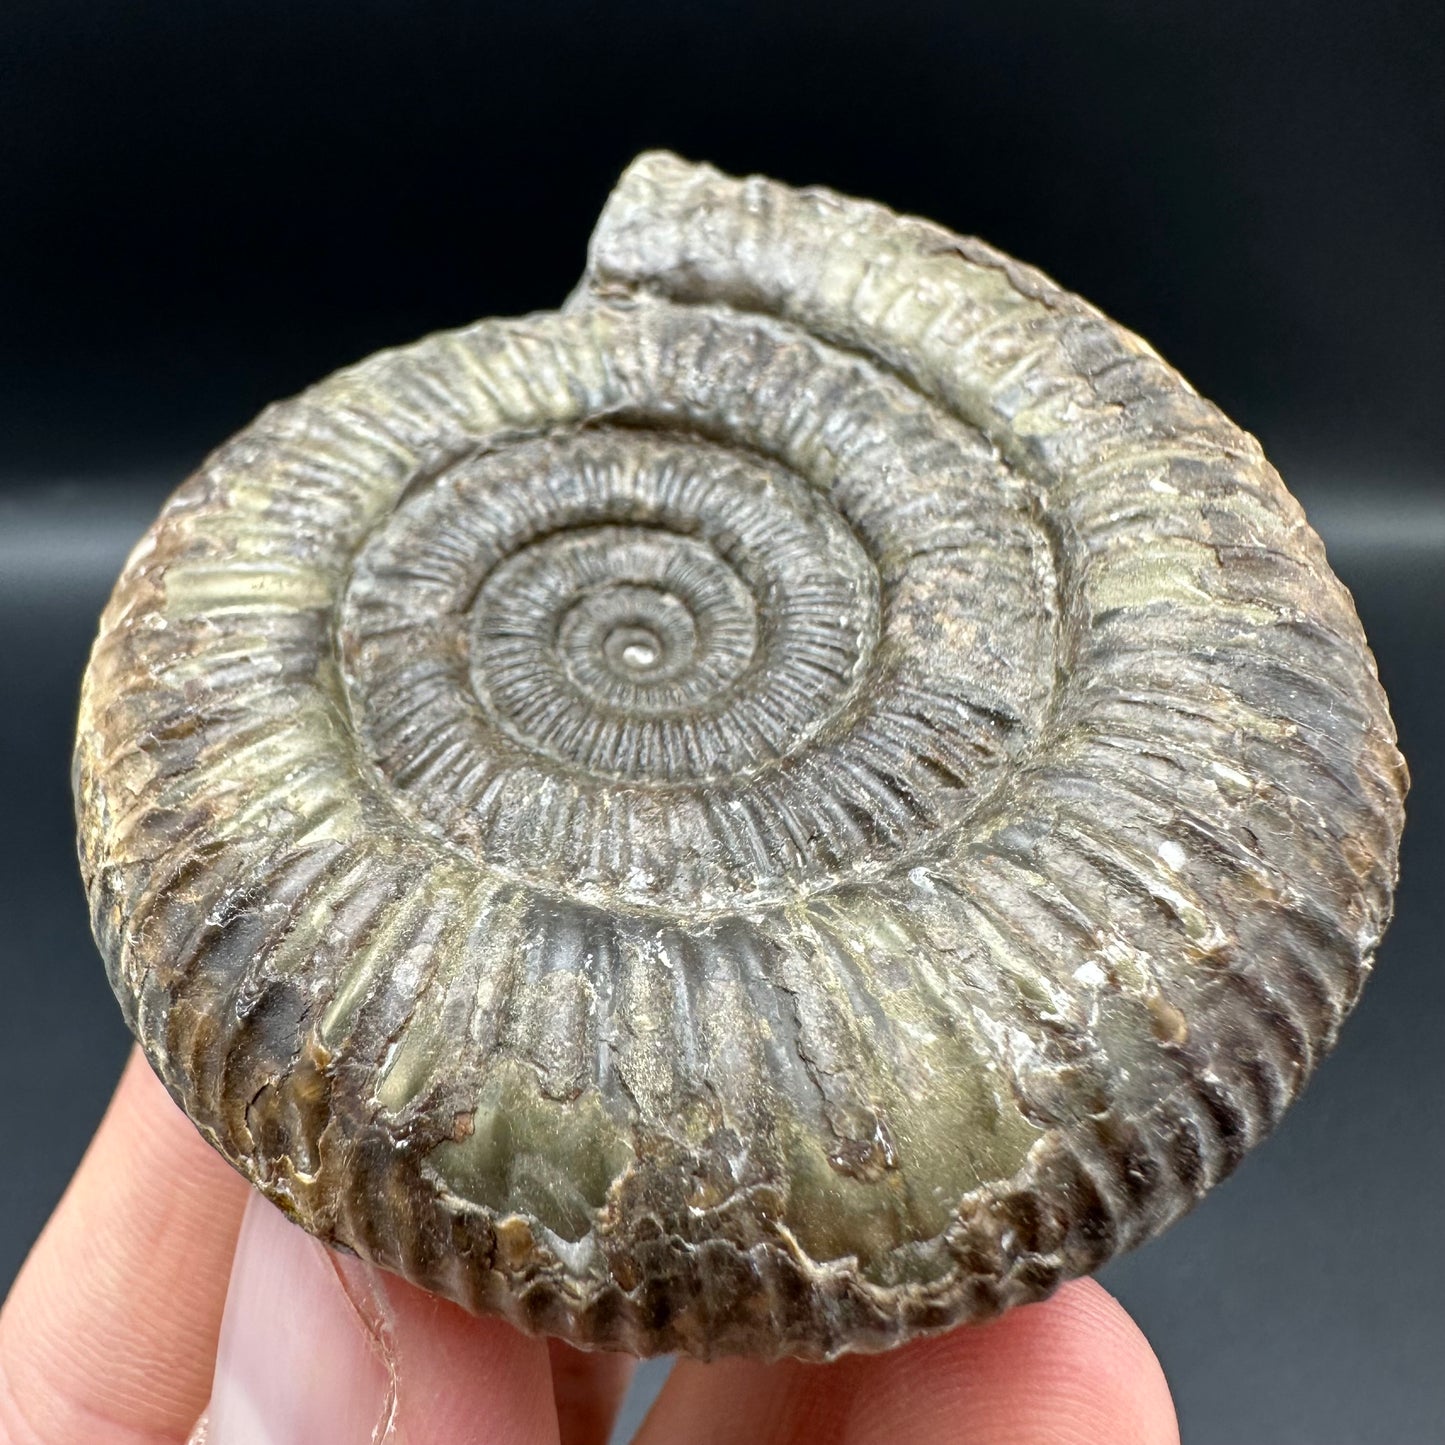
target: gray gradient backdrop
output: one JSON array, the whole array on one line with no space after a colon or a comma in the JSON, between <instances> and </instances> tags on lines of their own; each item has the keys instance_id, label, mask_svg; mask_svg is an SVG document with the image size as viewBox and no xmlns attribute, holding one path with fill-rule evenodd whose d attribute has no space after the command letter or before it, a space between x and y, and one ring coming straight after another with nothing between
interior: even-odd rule
<instances>
[{"instance_id":1,"label":"gray gradient backdrop","mask_svg":"<svg viewBox=\"0 0 1445 1445\"><path fill-rule=\"evenodd\" d=\"M641 4L237 3L135 7L107 0L8 0L0 11L0 918L0 1287L9 1282L84 1148L128 1045L90 938L74 861L67 767L76 688L96 616L128 548L184 473L263 404L376 347L476 317L556 305L579 274L586 233L612 177L635 149L660 142L725 165L870 195L981 235L1043 267L1138 330L1262 441L1320 530L1370 633L1414 776L1396 921L1342 1043L1275 1136L1187 1220L1104 1276L1155 1343L1177 1398L1186 1445L1436 1445L1445 1438L1445 969L1445 395L1445 47L1438 4L1178 4L1083 0L1018 7L948 3Z\"/></svg>"}]
</instances>

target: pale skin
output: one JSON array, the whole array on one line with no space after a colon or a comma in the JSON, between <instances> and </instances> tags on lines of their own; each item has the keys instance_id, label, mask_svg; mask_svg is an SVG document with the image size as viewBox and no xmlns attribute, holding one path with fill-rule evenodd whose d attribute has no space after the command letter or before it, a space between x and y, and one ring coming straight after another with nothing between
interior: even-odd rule
<instances>
[{"instance_id":1,"label":"pale skin","mask_svg":"<svg viewBox=\"0 0 1445 1445\"><path fill-rule=\"evenodd\" d=\"M252 1190L201 1140L138 1056L132 1056L97 1135L0 1312L0 1445L183 1445L211 1398L223 1315L231 1341L250 1328L267 1389L290 1400L293 1420L307 1414L301 1350L286 1343L288 1326L321 1350L322 1389L356 1339L331 1341L326 1312L342 1294L319 1300L314 1318L302 1295L315 1274L323 1297L365 1267L336 1259L261 1203L247 1207ZM845 1358L830 1365L684 1362L676 1367L637 1439L644 1445L943 1445L1177 1445L1178 1431L1167 1383L1146 1338L1117 1303L1093 1281L1077 1281L1044 1303L879 1356ZM631 1373L631 1361L525 1337L500 1321L478 1319L389 1277L382 1283L401 1362L390 1440L420 1445L603 1445ZM226 1300L242 1219L247 1310ZM368 1358L352 1374L363 1411Z\"/></svg>"}]
</instances>

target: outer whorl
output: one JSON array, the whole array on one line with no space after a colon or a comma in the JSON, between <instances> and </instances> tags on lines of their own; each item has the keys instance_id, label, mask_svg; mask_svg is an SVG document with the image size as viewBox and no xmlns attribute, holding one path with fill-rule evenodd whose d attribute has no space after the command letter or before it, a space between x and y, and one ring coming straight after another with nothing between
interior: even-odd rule
<instances>
[{"instance_id":1,"label":"outer whorl","mask_svg":"<svg viewBox=\"0 0 1445 1445\"><path fill-rule=\"evenodd\" d=\"M1130 334L1042 276L971 239L821 190L798 191L649 154L630 167L601 217L583 284L560 312L478 324L373 357L266 411L184 483L130 559L102 621L84 689L75 767L81 848L95 931L128 1021L160 1076L212 1144L303 1227L467 1306L589 1346L819 1357L882 1346L1038 1297L1165 1227L1230 1170L1294 1097L1356 999L1389 912L1406 774L1352 603L1260 448Z\"/></svg>"}]
</instances>

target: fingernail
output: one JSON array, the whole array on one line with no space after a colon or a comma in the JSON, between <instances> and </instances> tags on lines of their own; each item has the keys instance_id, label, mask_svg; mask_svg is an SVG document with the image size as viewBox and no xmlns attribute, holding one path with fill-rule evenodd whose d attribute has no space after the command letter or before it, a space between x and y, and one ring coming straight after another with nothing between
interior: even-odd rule
<instances>
[{"instance_id":1,"label":"fingernail","mask_svg":"<svg viewBox=\"0 0 1445 1445\"><path fill-rule=\"evenodd\" d=\"M376 1299L365 1296L365 1271L347 1272L345 1262L288 1220L258 1194L247 1205L236 1250L223 1319L210 1405L192 1440L213 1445L368 1445L388 1439L394 1392L383 1324L375 1313Z\"/></svg>"}]
</instances>

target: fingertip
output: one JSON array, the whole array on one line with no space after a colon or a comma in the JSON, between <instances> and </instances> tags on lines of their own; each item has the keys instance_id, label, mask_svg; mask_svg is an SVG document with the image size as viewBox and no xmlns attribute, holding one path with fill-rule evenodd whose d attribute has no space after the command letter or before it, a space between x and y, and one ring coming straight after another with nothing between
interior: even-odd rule
<instances>
[{"instance_id":1,"label":"fingertip","mask_svg":"<svg viewBox=\"0 0 1445 1445\"><path fill-rule=\"evenodd\" d=\"M1048 1324L1058 1354L1060 1379L1069 1375L1089 1383L1092 1394L1106 1406L1110 1417L1132 1427L1132 1432L1109 1437L1127 1441L1138 1440L1143 1445L1178 1445L1179 1431L1172 1395L1162 1365L1141 1328L1113 1295L1091 1278L1065 1285L1061 1300Z\"/></svg>"},{"instance_id":2,"label":"fingertip","mask_svg":"<svg viewBox=\"0 0 1445 1445\"><path fill-rule=\"evenodd\" d=\"M666 1385L638 1440L660 1442L686 1438L695 1445L795 1445L825 1439L837 1445L872 1445L906 1439L912 1445L951 1445L971 1440L1007 1445L1177 1445L1178 1430L1167 1384L1152 1349L1124 1310L1099 1285L1085 1281L1066 1286L1047 1302L1018 1308L988 1324L965 1326L882 1354L847 1356L825 1365L727 1360L711 1366L682 1362Z\"/></svg>"},{"instance_id":3,"label":"fingertip","mask_svg":"<svg viewBox=\"0 0 1445 1445\"><path fill-rule=\"evenodd\" d=\"M359 1260L334 1252L290 1222L260 1195L248 1202L231 1276L204 1439L210 1445L352 1445L395 1439L438 1445L558 1445L546 1347L496 1319L479 1319Z\"/></svg>"},{"instance_id":4,"label":"fingertip","mask_svg":"<svg viewBox=\"0 0 1445 1445\"><path fill-rule=\"evenodd\" d=\"M365 1275L384 1299L392 1324L394 1346L400 1366L397 1425L400 1438L436 1445L468 1445L484 1439L490 1445L558 1445L558 1424L547 1345L543 1340L522 1334L500 1317L478 1317L395 1276L381 1273L358 1261L348 1260L341 1266L350 1279Z\"/></svg>"},{"instance_id":5,"label":"fingertip","mask_svg":"<svg viewBox=\"0 0 1445 1445\"><path fill-rule=\"evenodd\" d=\"M885 1356L875 1359L880 1375L874 1389L860 1392L860 1415L874 1411L895 1421L911 1400L921 1442L955 1441L962 1421L980 1437L1002 1445L1022 1445L1045 1438L1060 1445L1178 1445L1178 1426L1167 1381L1152 1347L1127 1312L1096 1281L1082 1280L1065 1285L1050 1300L1017 1308L994 1322L962 1329L905 1348L891 1368ZM886 1438L887 1425L881 1417L875 1427L879 1439Z\"/></svg>"},{"instance_id":6,"label":"fingertip","mask_svg":"<svg viewBox=\"0 0 1445 1445\"><path fill-rule=\"evenodd\" d=\"M561 1445L607 1445L617 1414L636 1367L636 1360L630 1356L616 1353L583 1351L556 1339L547 1341L553 1393L558 1419Z\"/></svg>"},{"instance_id":7,"label":"fingertip","mask_svg":"<svg viewBox=\"0 0 1445 1445\"><path fill-rule=\"evenodd\" d=\"M342 1445L377 1438L386 1421L393 1390L381 1319L368 1317L367 1300L353 1301L324 1247L287 1222L273 1206L256 1194L248 1201L230 1277L204 1436L207 1445L297 1445L331 1439Z\"/></svg>"}]
</instances>

